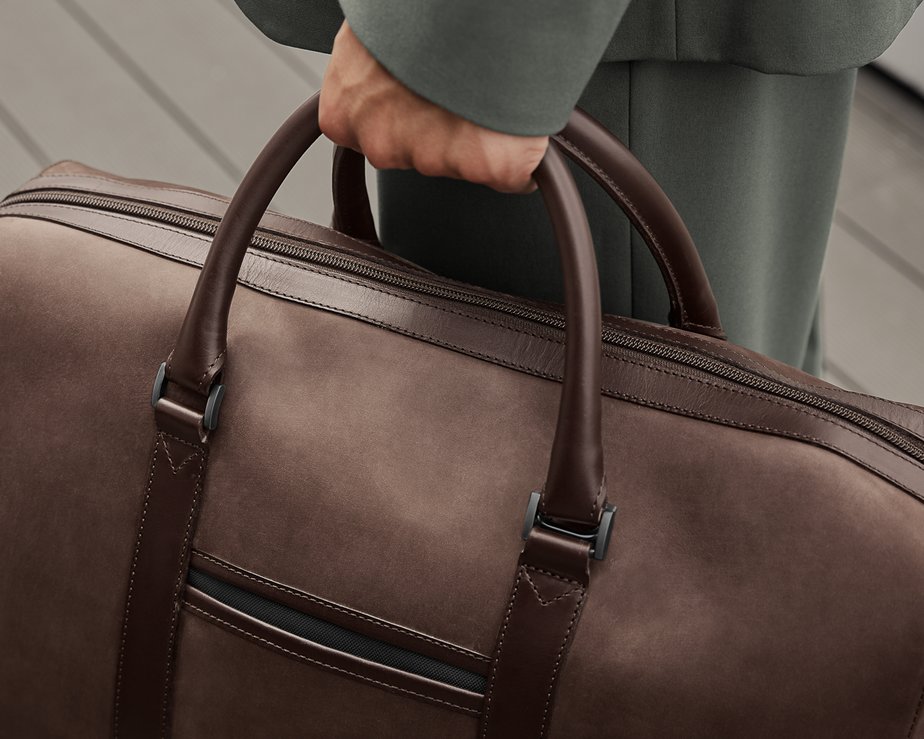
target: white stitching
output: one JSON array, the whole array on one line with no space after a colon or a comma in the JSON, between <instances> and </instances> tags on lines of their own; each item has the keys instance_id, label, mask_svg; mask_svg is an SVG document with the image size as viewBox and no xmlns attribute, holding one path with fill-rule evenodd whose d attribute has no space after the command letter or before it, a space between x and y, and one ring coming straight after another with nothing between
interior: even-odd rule
<instances>
[{"instance_id":1,"label":"white stitching","mask_svg":"<svg viewBox=\"0 0 924 739\"><path fill-rule=\"evenodd\" d=\"M487 735L488 726L497 670L500 660L511 615L522 577L525 572L525 568L522 564L518 569L517 576L505 614L492 667L488 692L485 697L485 707L483 716L481 733L482 739Z\"/></svg>"},{"instance_id":2,"label":"white stitching","mask_svg":"<svg viewBox=\"0 0 924 739\"><path fill-rule=\"evenodd\" d=\"M189 512L183 541L180 552L177 577L174 590L172 605L172 618L170 632L167 643L167 667L165 677L162 707L162 726L161 731L162 737L166 737L168 733L168 715L172 670L173 655L175 647L175 636L178 619L178 605L180 592L183 585L186 556L190 539L191 530L202 488L202 474L205 463L204 450L197 445L190 444L179 438L165 433L160 434L171 438L185 445L198 450L193 456L201 455L198 469L194 477L196 484ZM165 451L168 447L163 440Z\"/></svg>"},{"instance_id":3,"label":"white stitching","mask_svg":"<svg viewBox=\"0 0 924 739\"><path fill-rule=\"evenodd\" d=\"M358 286L412 303L500 328L564 346L564 341L549 334L540 334L515 327L509 323L495 322L473 314L454 310L438 304L414 299L395 291L386 290L371 284L336 274L270 256L262 253L248 251L247 256L261 259L302 271L327 277ZM118 235L99 229L80 225L72 227L132 245L151 253L160 254L201 269L202 264L197 261ZM16 210L9 216L32 217L56 222L41 211L31 211L26 207L15 204L3 207ZM149 227L189 238L203 243L211 241L207 238L192 234L186 231L152 223L145 223ZM82 213L81 209L66 205L51 203L43 203L40 207L55 208ZM304 304L316 304L306 302L304 298L281 292L270 291L275 294L290 298ZM238 282L261 291L267 291L256 283L239 277ZM105 214L109 218L135 224L135 220L110 213ZM317 305L334 310L332 306L317 303ZM365 317L362 313L353 315ZM386 324L382 324L395 329L399 329Z\"/></svg>"},{"instance_id":4,"label":"white stitching","mask_svg":"<svg viewBox=\"0 0 924 739\"><path fill-rule=\"evenodd\" d=\"M199 379L198 384L199 389L201 389L206 378L209 373L215 366L218 362L226 353L227 349L223 349L215 358L206 369L203 373Z\"/></svg>"},{"instance_id":5,"label":"white stitching","mask_svg":"<svg viewBox=\"0 0 924 739\"><path fill-rule=\"evenodd\" d=\"M126 186L178 193L212 200L226 206L230 203L229 199L207 193L155 185L146 185L87 174L42 174L25 184L11 195L22 195L47 189L42 186L41 180L46 177L55 178L86 178L104 181L119 186ZM388 254L383 248L381 257L341 244L337 244L313 236L309 237L280 233L283 238L294 241L304 241L325 246L373 261L386 267L410 269L422 275L432 275L433 273L410 262L389 259ZM286 221L289 227L304 223L324 229L321 225L303 221L275 210L266 210L267 215ZM171 208L186 210L175 202L160 200L146 193L143 201ZM192 214L206 218L220 219L223 215L197 209ZM104 190L89 190L94 196L105 197L121 197ZM344 237L359 243L367 243L362 240L331 228L325 230L334 231ZM80 191L75 188L48 183L58 189L73 191ZM277 229L262 225L257 227L276 234ZM53 203L36 203L40 205L62 205ZM15 203L3 207L15 207ZM106 215L114 215L108 211Z\"/></svg>"},{"instance_id":6,"label":"white stitching","mask_svg":"<svg viewBox=\"0 0 924 739\"><path fill-rule=\"evenodd\" d=\"M351 610L337 604L331 603L294 589L271 582L222 561L200 550L194 550L194 554L215 564L233 573L264 585L316 604L403 634L459 653L465 656L486 663L490 663L490 658L449 643L380 620L366 614Z\"/></svg>"},{"instance_id":7,"label":"white stitching","mask_svg":"<svg viewBox=\"0 0 924 739\"><path fill-rule=\"evenodd\" d=\"M173 474L176 475L182 468L193 460L199 457L199 450L189 456L178 466L175 465L169 451L169 449L165 442L161 439L165 455L170 465ZM158 436L167 436L183 443L182 440L169 434L162 433Z\"/></svg>"},{"instance_id":8,"label":"white stitching","mask_svg":"<svg viewBox=\"0 0 924 739\"><path fill-rule=\"evenodd\" d=\"M299 660L318 665L337 672L345 674L363 681L421 698L427 701L434 702L450 706L473 716L479 716L479 711L464 706L403 688L356 673L295 652L271 641L239 627L184 600L185 607L195 612L206 619L216 622L241 633L252 639L256 640Z\"/></svg>"},{"instance_id":9,"label":"white stitching","mask_svg":"<svg viewBox=\"0 0 924 739\"><path fill-rule=\"evenodd\" d=\"M538 737L543 737L550 710L551 699L568 640L574 628L582 604L586 595L586 586L575 580L557 575L546 570L526 565L520 565L518 571L512 594L507 608L498 641L497 651L491 674L489 689L485 699L485 707L482 724L481 735L482 739L487 736L490 712L497 672L512 612L523 575L527 578L541 606L545 606L564 597L580 592L567 630L558 652L548 687ZM538 572L556 579L576 586L564 594L549 601L544 601L529 576L527 570Z\"/></svg>"},{"instance_id":10,"label":"white stitching","mask_svg":"<svg viewBox=\"0 0 924 739\"><path fill-rule=\"evenodd\" d=\"M581 586L575 586L559 595L547 600L543 598L538 588L538 587L530 576L528 572L525 572L525 577L535 594L541 606L547 606L570 595L581 588ZM534 568L526 568L529 569L536 569Z\"/></svg>"},{"instance_id":11,"label":"white stitching","mask_svg":"<svg viewBox=\"0 0 924 739\"><path fill-rule=\"evenodd\" d=\"M402 334L506 366L522 370L532 375L560 382L560 377L540 370L492 355L483 353L372 318L368 315L339 308L291 294L274 290L250 280L239 278L239 282L263 293L284 297L304 305L314 306L357 318L374 325L386 328ZM757 426L717 416L659 403L617 391L611 387L603 387L604 391L614 397L632 400L640 405L667 409L688 417L705 419L734 427L756 429L784 437L808 440L844 456L877 474L917 499L922 499L918 493L869 462L860 459L830 442L795 432L767 426ZM493 323L469 314L455 312L434 304L418 301L365 284L344 279L340 276L314 270L259 254L250 254L252 256L274 261L289 267L320 274L445 312L454 313L469 319L497 326L515 333L522 333L554 343L563 343L549 337L523 331L506 324ZM765 397L733 390L719 385L713 385L720 389L750 396L785 407L797 413L812 416L828 424L850 432L917 468L924 469L922 465L897 453L881 444L842 424L796 407L771 400ZM93 229L83 229L136 246L146 251L163 255L195 267L202 267L198 262L119 236ZM674 373L679 378L704 384L701 380ZM692 334L664 327L688 338L695 338ZM631 363L665 372L652 364ZM171 229L156 227L192 238L189 234ZM609 357L625 362L630 361L608 353ZM33 217L48 219L43 213L33 213ZM57 205L52 207L77 210L68 206Z\"/></svg>"},{"instance_id":12,"label":"white stitching","mask_svg":"<svg viewBox=\"0 0 924 739\"><path fill-rule=\"evenodd\" d=\"M140 522L130 572L125 608L123 614L123 624L117 675L117 682L114 701L114 737L118 738L118 720L124 657L128 626L128 618L133 590L133 584L141 543L150 494L153 481L160 438L159 433L155 441L148 483L145 494Z\"/></svg>"},{"instance_id":13,"label":"white stitching","mask_svg":"<svg viewBox=\"0 0 924 739\"><path fill-rule=\"evenodd\" d=\"M575 625L587 592L586 587L581 587L580 591L580 595L576 602L568 628L564 636L557 655L549 685L544 706L542 718L538 735L539 739L542 739L545 733L545 729L550 713L550 706L556 683L558 673L561 666L568 641Z\"/></svg>"},{"instance_id":14,"label":"white stitching","mask_svg":"<svg viewBox=\"0 0 924 739\"><path fill-rule=\"evenodd\" d=\"M564 143L599 177L617 194L636 217L642 229L649 238L651 245L660 256L663 264L666 268L673 287L673 296L681 313L681 319L685 325L692 325L717 331L721 331L721 327L708 324L695 324L688 321L686 307L683 301L682 294L679 283L669 260L653 230L632 201L618 185L577 145L572 141L559 133L558 138Z\"/></svg>"}]
</instances>

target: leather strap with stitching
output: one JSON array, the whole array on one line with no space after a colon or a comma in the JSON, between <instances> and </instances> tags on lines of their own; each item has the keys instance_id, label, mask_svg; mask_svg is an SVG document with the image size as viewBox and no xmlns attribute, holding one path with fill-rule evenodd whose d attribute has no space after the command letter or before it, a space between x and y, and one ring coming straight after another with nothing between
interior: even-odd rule
<instances>
[{"instance_id":1,"label":"leather strap with stitching","mask_svg":"<svg viewBox=\"0 0 924 739\"><path fill-rule=\"evenodd\" d=\"M130 570L116 680L113 726L114 737L160 737L169 734L169 709L178 614L208 454L207 442L183 432L182 423L169 416L171 401L162 398L158 403L156 431L148 484L140 513L135 550Z\"/></svg>"},{"instance_id":2,"label":"leather strap with stitching","mask_svg":"<svg viewBox=\"0 0 924 739\"><path fill-rule=\"evenodd\" d=\"M519 560L512 592L498 636L481 725L479 739L539 739L547 734L551 718L555 691L587 594L589 582L589 547L587 543L535 528L531 532Z\"/></svg>"}]
</instances>

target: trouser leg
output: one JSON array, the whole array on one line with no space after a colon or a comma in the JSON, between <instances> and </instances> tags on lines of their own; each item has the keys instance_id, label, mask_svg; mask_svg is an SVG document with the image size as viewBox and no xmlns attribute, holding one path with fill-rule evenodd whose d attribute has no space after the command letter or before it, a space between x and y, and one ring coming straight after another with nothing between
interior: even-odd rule
<instances>
[{"instance_id":1,"label":"trouser leg","mask_svg":"<svg viewBox=\"0 0 924 739\"><path fill-rule=\"evenodd\" d=\"M853 70L813 77L766 75L729 64L636 62L600 65L580 103L623 140L658 179L684 218L699 248L731 340L817 373L821 357L813 334L820 272L832 217L855 75ZM381 233L386 247L441 274L510 293L555 301L562 299L557 257L540 196L504 196L468 183L426 179L412 172L382 172L379 183ZM587 176L577 176L598 251L604 311L660 322L667 320L667 300L661 277L641 238L632 234L627 220Z\"/></svg>"}]
</instances>

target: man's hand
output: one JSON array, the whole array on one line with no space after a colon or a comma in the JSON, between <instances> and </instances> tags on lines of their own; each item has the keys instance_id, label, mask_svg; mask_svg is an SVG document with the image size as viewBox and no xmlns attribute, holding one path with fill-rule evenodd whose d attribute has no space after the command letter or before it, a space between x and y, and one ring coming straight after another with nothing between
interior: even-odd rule
<instances>
[{"instance_id":1,"label":"man's hand","mask_svg":"<svg viewBox=\"0 0 924 739\"><path fill-rule=\"evenodd\" d=\"M322 85L320 101L320 125L323 132L337 144L361 151L374 167L381 169L414 169L424 175L456 178L482 184L503 192L527 192L536 188L530 176L542 158L548 145L548 137L525 137L501 133L481 127L427 101L405 87L374 59L344 21L336 38Z\"/></svg>"}]
</instances>

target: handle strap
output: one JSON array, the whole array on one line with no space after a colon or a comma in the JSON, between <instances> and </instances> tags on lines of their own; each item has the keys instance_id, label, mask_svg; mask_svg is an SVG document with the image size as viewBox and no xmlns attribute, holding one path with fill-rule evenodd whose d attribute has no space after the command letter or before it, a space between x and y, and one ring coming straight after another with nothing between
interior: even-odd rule
<instances>
[{"instance_id":1,"label":"handle strap","mask_svg":"<svg viewBox=\"0 0 924 739\"><path fill-rule=\"evenodd\" d=\"M648 171L619 139L587 113L576 108L566 127L552 139L558 147L597 181L624 212L646 243L662 274L670 301L669 323L677 328L718 338L725 339L714 294L694 242L676 208ZM364 176L364 159L358 152L338 146L335 150L332 182L334 206L332 225L336 230L379 246Z\"/></svg>"},{"instance_id":2,"label":"handle strap","mask_svg":"<svg viewBox=\"0 0 924 739\"><path fill-rule=\"evenodd\" d=\"M559 521L593 527L599 518L602 498L602 446L600 436L600 401L601 311L595 254L586 217L577 189L559 153L550 148L535 174L551 218L559 246L564 280L567 333L565 365L558 424L552 451L543 502L546 515ZM246 174L222 220L202 270L176 344L165 369L168 385L174 383L201 396L208 396L212 384L221 371L226 357L228 316L242 261L259 222L278 188L307 148L322 134L318 125L318 95L299 108L271 139Z\"/></svg>"},{"instance_id":3,"label":"handle strap","mask_svg":"<svg viewBox=\"0 0 924 739\"><path fill-rule=\"evenodd\" d=\"M115 703L114 735L139 737L167 736L178 612L207 464L212 423L206 423L226 358L228 317L239 271L257 225L279 186L303 153L320 135L317 94L298 109L271 139L243 179L222 220L196 286L174 350L159 374L153 399L156 431L150 474L139 525L126 600ZM539 515L528 514L526 544L520 557L515 586L496 650L489 695L496 708L483 714L484 737L544 736L558 676L584 602L590 576L591 537L597 534L595 557L605 550L598 532L609 528L613 510L604 497L601 428L601 311L597 268L590 230L577 189L560 151L550 147L534 175L550 214L560 254L565 285L566 342L559 416ZM529 714L518 724L516 707L521 699Z\"/></svg>"}]
</instances>

